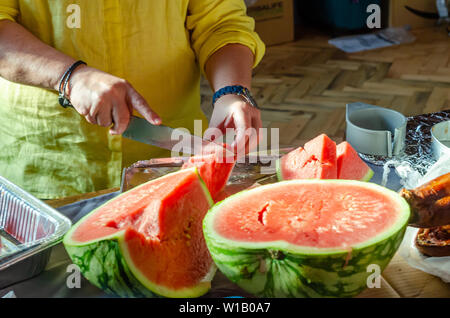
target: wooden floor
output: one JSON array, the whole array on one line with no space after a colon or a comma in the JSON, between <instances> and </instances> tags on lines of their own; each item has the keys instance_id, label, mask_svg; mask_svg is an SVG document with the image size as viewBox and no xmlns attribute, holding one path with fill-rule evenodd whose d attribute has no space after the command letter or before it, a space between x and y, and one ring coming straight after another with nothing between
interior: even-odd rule
<instances>
[{"instance_id":1,"label":"wooden floor","mask_svg":"<svg viewBox=\"0 0 450 318\"><path fill-rule=\"evenodd\" d=\"M394 109L408 116L450 109L450 38L442 29L430 28L413 32L417 39L414 43L401 45L359 53L347 54L329 45L327 37L306 35L294 42L277 46L269 47L263 60L255 70L253 85L253 93L262 109L262 116L264 127L280 127L280 146L299 145L321 133L325 133L337 141L343 140L345 128L345 104L358 101ZM211 112L211 91L205 81L202 85L202 108L208 116Z\"/></svg>"}]
</instances>

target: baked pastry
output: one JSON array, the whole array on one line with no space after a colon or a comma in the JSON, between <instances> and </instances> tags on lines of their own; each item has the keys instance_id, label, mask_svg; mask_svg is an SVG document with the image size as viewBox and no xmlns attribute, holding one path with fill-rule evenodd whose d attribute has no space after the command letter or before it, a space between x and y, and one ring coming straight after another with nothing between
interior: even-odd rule
<instances>
[{"instance_id":1,"label":"baked pastry","mask_svg":"<svg viewBox=\"0 0 450 318\"><path fill-rule=\"evenodd\" d=\"M415 242L416 246L421 253L428 256L441 257L446 256L450 256L450 224L445 226L436 227L430 228L421 228L418 232Z\"/></svg>"}]
</instances>

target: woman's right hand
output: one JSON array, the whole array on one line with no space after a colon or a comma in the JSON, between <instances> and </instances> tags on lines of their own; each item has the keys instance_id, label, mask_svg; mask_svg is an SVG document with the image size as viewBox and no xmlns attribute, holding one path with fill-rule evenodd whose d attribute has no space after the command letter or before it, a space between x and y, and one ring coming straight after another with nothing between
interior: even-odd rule
<instances>
[{"instance_id":1,"label":"woman's right hand","mask_svg":"<svg viewBox=\"0 0 450 318\"><path fill-rule=\"evenodd\" d=\"M84 116L89 123L105 127L113 126L110 130L110 134L117 135L122 134L128 126L133 108L137 111L148 121L152 124L157 125L161 124L161 119L150 107L142 96L125 80L88 66L79 66L73 73L67 86L66 95L69 99L77 112Z\"/></svg>"}]
</instances>

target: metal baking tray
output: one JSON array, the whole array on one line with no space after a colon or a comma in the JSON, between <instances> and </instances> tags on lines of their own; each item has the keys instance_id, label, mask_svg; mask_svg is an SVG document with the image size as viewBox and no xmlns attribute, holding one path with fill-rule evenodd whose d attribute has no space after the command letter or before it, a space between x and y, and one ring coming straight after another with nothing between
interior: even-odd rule
<instances>
[{"instance_id":1,"label":"metal baking tray","mask_svg":"<svg viewBox=\"0 0 450 318\"><path fill-rule=\"evenodd\" d=\"M261 155L256 153L252 153L245 156L245 161L236 163L232 173L228 185L235 191L244 189L255 184L263 184L272 183L277 181L276 172L274 163L281 155L286 154L295 148L281 148L278 155ZM172 172L179 170L188 157L175 157L171 158L160 158L140 161L123 170L121 186L121 192L127 191L143 183L160 177Z\"/></svg>"},{"instance_id":2,"label":"metal baking tray","mask_svg":"<svg viewBox=\"0 0 450 318\"><path fill-rule=\"evenodd\" d=\"M34 276L40 273L45 267L48 261L50 255L51 247L61 241L64 235L71 228L71 221L61 214L41 201L6 179L0 176L0 289Z\"/></svg>"}]
</instances>

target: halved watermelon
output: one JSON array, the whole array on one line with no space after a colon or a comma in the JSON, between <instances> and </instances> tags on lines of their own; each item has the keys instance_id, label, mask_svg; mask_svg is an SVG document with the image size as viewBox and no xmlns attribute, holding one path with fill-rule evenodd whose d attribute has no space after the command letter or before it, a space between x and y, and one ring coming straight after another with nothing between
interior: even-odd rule
<instances>
[{"instance_id":1,"label":"halved watermelon","mask_svg":"<svg viewBox=\"0 0 450 318\"><path fill-rule=\"evenodd\" d=\"M354 149L348 142L344 141L337 146L337 175L338 179L344 179L365 181L369 181L372 177L374 173L364 161L360 158L358 154Z\"/></svg>"},{"instance_id":2,"label":"halved watermelon","mask_svg":"<svg viewBox=\"0 0 450 318\"><path fill-rule=\"evenodd\" d=\"M276 162L277 170L277 175L279 180L308 179L337 179L337 173L336 144L326 134L322 134L306 143L303 148L301 146L285 155Z\"/></svg>"},{"instance_id":3,"label":"halved watermelon","mask_svg":"<svg viewBox=\"0 0 450 318\"><path fill-rule=\"evenodd\" d=\"M372 183L344 180L292 180L259 187L236 194L215 205L206 215L203 225L207 245L216 264L223 273L231 280L247 291L257 296L270 297L341 297L354 296L366 288L368 276L374 272L367 267L372 264L379 266L380 272L384 269L400 245L410 216L410 208L406 201L397 193Z\"/></svg>"},{"instance_id":4,"label":"halved watermelon","mask_svg":"<svg viewBox=\"0 0 450 318\"><path fill-rule=\"evenodd\" d=\"M92 212L79 221L65 236L63 243L74 264L78 265L83 275L93 284L109 293L125 297L158 295L168 297L197 297L207 292L210 288L215 268L205 243L202 231L202 219L213 202L208 191L195 168L179 171L148 182L118 196Z\"/></svg>"},{"instance_id":5,"label":"halved watermelon","mask_svg":"<svg viewBox=\"0 0 450 318\"><path fill-rule=\"evenodd\" d=\"M235 164L234 157L222 157L224 153L220 152L212 153L190 157L188 161L182 166L182 169L197 167L200 174L211 194L212 198L216 201L216 197L226 186Z\"/></svg>"}]
</instances>

